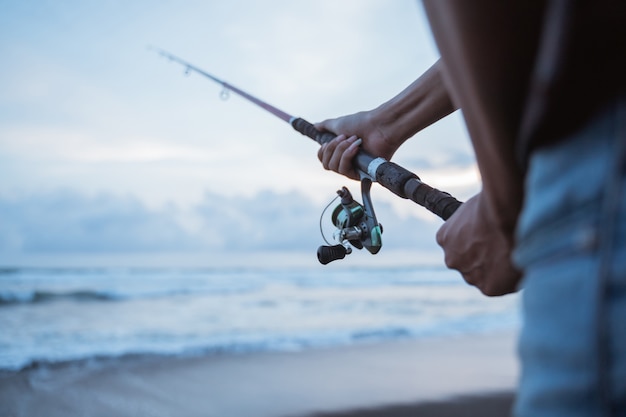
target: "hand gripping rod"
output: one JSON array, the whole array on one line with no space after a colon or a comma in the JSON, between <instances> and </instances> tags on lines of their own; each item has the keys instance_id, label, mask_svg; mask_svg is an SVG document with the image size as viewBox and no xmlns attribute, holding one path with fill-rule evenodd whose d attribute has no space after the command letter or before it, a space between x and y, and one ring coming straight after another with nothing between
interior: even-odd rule
<instances>
[{"instance_id":1,"label":"hand gripping rod","mask_svg":"<svg viewBox=\"0 0 626 417\"><path fill-rule=\"evenodd\" d=\"M357 169L400 197L411 200L424 207L444 220L448 219L462 203L448 193L436 189L421 181L417 175L398 165L383 158L373 156L362 150L355 156L354 164ZM222 85L224 89L232 91L290 124L295 130L317 142L321 145L334 139L336 135L329 132L322 132L316 129L313 124L301 118L292 116L273 106L218 78L164 50L153 48L161 55L186 67L186 71L193 71Z\"/></svg>"}]
</instances>

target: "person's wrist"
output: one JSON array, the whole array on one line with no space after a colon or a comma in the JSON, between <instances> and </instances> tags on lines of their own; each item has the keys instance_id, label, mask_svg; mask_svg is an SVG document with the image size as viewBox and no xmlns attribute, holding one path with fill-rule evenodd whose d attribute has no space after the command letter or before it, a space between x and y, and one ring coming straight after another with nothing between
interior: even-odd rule
<instances>
[{"instance_id":1,"label":"person's wrist","mask_svg":"<svg viewBox=\"0 0 626 417\"><path fill-rule=\"evenodd\" d=\"M502 202L492 196L483 189L478 196L479 201L478 205L481 215L490 220L491 223L500 230L511 240L514 238L515 225L519 214L519 206L508 204L502 204Z\"/></svg>"},{"instance_id":2,"label":"person's wrist","mask_svg":"<svg viewBox=\"0 0 626 417\"><path fill-rule=\"evenodd\" d=\"M381 143L387 148L386 152L389 158L410 136L404 132L402 124L402 115L393 110L388 102L368 112L367 116L368 120L367 122L370 127L370 131L374 132L381 139Z\"/></svg>"}]
</instances>

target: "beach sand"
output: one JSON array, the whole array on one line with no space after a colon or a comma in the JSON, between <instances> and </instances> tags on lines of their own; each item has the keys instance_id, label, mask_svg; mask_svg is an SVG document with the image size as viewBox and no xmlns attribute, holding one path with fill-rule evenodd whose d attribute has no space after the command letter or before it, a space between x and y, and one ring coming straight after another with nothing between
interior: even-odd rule
<instances>
[{"instance_id":1,"label":"beach sand","mask_svg":"<svg viewBox=\"0 0 626 417\"><path fill-rule=\"evenodd\" d=\"M59 417L117 416L243 417L368 416L509 416L518 374L514 333L497 334L390 342L295 352L241 354L216 354L200 357L176 358L152 357L129 357L118 360L36 367L16 373L0 373L0 417L34 416Z\"/></svg>"}]
</instances>

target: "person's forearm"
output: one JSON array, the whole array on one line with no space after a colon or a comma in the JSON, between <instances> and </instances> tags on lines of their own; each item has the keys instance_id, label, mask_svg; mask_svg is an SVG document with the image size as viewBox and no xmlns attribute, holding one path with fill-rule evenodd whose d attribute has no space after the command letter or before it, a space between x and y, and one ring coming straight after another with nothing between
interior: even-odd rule
<instances>
[{"instance_id":1,"label":"person's forearm","mask_svg":"<svg viewBox=\"0 0 626 417\"><path fill-rule=\"evenodd\" d=\"M458 108L453 103L443 81L440 61L438 61L421 76L395 97L370 112L373 119L383 135L389 141L394 143L398 146L421 130L453 112Z\"/></svg>"},{"instance_id":2,"label":"person's forearm","mask_svg":"<svg viewBox=\"0 0 626 417\"><path fill-rule=\"evenodd\" d=\"M316 128L322 131L329 131L341 136L345 139L354 136L362 139L362 149L376 156L390 159L398 148L407 140L424 128L455 111L457 107L453 104L442 75L442 64L438 61L410 85L397 95L383 104L372 110L358 112L353 114L316 123ZM357 175L352 171L338 171L338 164L332 162L340 159L334 156L336 149L342 154L351 143L346 142L342 146L336 147L337 143L322 147L319 156L326 169L332 170L353 178ZM356 155L357 148L353 148L345 157L350 159Z\"/></svg>"},{"instance_id":3,"label":"person's forearm","mask_svg":"<svg viewBox=\"0 0 626 417\"><path fill-rule=\"evenodd\" d=\"M484 206L495 223L512 238L523 198L523 173L515 158L515 145L527 94L527 88L533 68L542 22L542 2L503 2L499 0L481 1L481 11L477 14L474 2L450 0L425 0L424 5L441 57L443 78L455 103L461 107L474 148L483 183Z\"/></svg>"},{"instance_id":4,"label":"person's forearm","mask_svg":"<svg viewBox=\"0 0 626 417\"><path fill-rule=\"evenodd\" d=\"M361 149L373 155L389 160L400 146L419 131L456 110L443 80L441 63L437 62L415 81L392 99L372 110L360 112L337 118L325 120L314 125L319 130L332 132L339 135L336 139L321 146L318 157L326 169L334 171L353 179L359 178L358 173L353 169L352 160Z\"/></svg>"}]
</instances>

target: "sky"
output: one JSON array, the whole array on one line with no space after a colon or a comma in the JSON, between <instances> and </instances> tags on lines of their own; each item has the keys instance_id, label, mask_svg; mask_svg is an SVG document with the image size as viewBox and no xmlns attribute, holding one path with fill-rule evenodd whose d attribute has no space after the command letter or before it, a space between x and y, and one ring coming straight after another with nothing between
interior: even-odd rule
<instances>
[{"instance_id":1,"label":"sky","mask_svg":"<svg viewBox=\"0 0 626 417\"><path fill-rule=\"evenodd\" d=\"M0 0L0 265L10 266L41 257L60 261L117 254L165 258L165 254L194 254L210 260L221 254L239 255L262 252L314 252L322 241L319 224L321 212L344 184L358 196L358 183L324 170L316 157L318 145L293 130L288 124L233 94L222 101L220 86L195 74L185 77L184 68L157 55L148 46L160 47L295 116L314 122L373 108L394 96L436 61L438 54L420 3L414 0L318 0L314 2L279 0L180 1ZM460 111L417 134L396 153L394 161L418 174L427 183L465 200L479 189L479 177ZM433 235L442 222L423 208L375 185L372 193L378 218L384 227L383 250L410 250L417 255L436 249ZM350 255L362 259L370 254Z\"/></svg>"}]
</instances>

